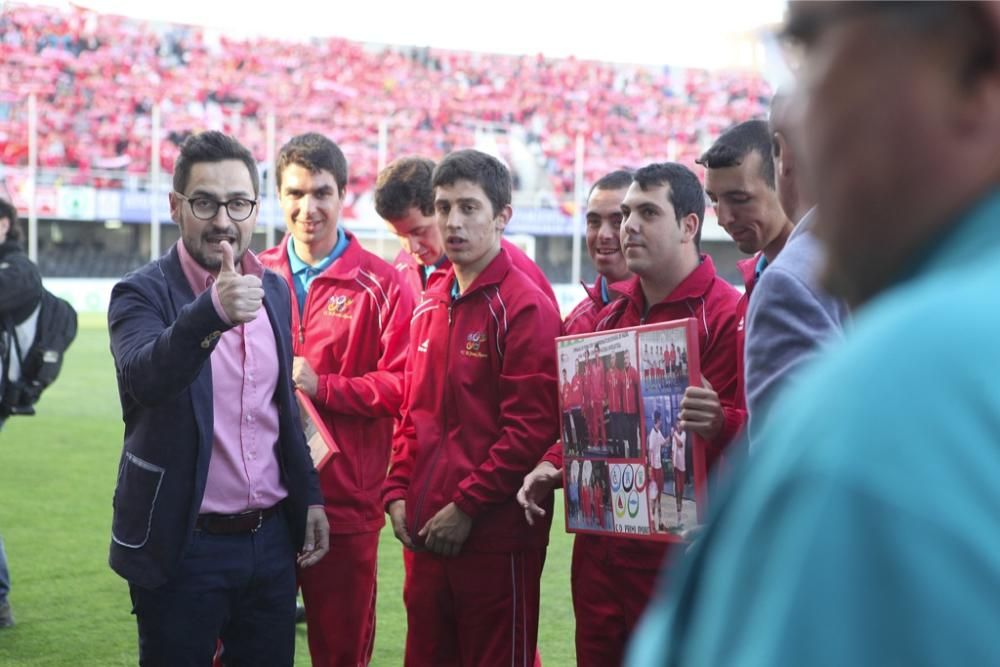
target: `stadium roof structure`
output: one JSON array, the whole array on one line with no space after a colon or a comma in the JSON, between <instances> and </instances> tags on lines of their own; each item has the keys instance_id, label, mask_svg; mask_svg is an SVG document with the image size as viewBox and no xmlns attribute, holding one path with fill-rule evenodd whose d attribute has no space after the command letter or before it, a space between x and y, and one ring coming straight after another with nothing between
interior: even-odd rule
<instances>
[{"instance_id":1,"label":"stadium roof structure","mask_svg":"<svg viewBox=\"0 0 1000 667\"><path fill-rule=\"evenodd\" d=\"M769 27L781 21L786 0L638 0L624 4L571 0L511 0L489 3L482 0L460 3L453 0L324 2L317 0L290 5L270 0L218 0L208 3L203 0L172 0L168 2L136 2L129 0L35 0L24 3L67 7L71 6L150 20L199 25L239 37L260 35L284 39L335 36L357 41L493 53L537 54L610 62L707 68L756 67L751 44Z\"/></svg>"}]
</instances>

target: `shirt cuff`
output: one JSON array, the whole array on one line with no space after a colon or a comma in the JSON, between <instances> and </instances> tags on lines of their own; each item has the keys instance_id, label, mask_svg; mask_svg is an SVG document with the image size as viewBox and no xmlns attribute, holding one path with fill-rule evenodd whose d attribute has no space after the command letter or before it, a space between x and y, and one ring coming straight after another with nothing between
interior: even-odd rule
<instances>
[{"instance_id":1,"label":"shirt cuff","mask_svg":"<svg viewBox=\"0 0 1000 667\"><path fill-rule=\"evenodd\" d=\"M317 382L316 395L313 397L315 405L326 407L327 405L327 388L326 383L324 380L324 376L317 373Z\"/></svg>"},{"instance_id":2,"label":"shirt cuff","mask_svg":"<svg viewBox=\"0 0 1000 667\"><path fill-rule=\"evenodd\" d=\"M213 283L210 288L211 299L217 315L224 322L229 326L233 326L234 324L230 319L222 306L220 298L218 294L217 283Z\"/></svg>"},{"instance_id":3,"label":"shirt cuff","mask_svg":"<svg viewBox=\"0 0 1000 667\"><path fill-rule=\"evenodd\" d=\"M554 466L559 473L562 473L563 461L562 451L560 447L558 454L548 453L542 458L541 462L547 462ZM563 488L563 475L560 474L554 488Z\"/></svg>"}]
</instances>

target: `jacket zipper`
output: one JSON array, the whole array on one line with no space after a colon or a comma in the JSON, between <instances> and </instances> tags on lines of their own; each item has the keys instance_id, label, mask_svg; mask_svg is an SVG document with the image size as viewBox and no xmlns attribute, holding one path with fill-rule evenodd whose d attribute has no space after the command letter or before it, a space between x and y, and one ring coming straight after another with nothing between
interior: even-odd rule
<instances>
[{"instance_id":1,"label":"jacket zipper","mask_svg":"<svg viewBox=\"0 0 1000 667\"><path fill-rule=\"evenodd\" d=\"M299 323L297 334L297 341L300 346L304 345L305 339L305 321L307 313L309 313L309 308L313 293L312 284L307 288L305 299L298 317ZM289 283L292 294L295 302L293 307L298 308L299 305L294 285L295 278L294 274L290 276L292 282ZM298 356L304 356L304 350L300 349L296 351ZM322 278L322 272L313 279L313 282Z\"/></svg>"},{"instance_id":2,"label":"jacket zipper","mask_svg":"<svg viewBox=\"0 0 1000 667\"><path fill-rule=\"evenodd\" d=\"M306 292L305 302L304 303L299 317L298 340L300 345L304 345L305 339L305 320L309 312L309 308L311 304L313 292L311 284L310 287ZM304 350L300 351L300 356L304 356ZM313 282L319 279L318 275Z\"/></svg>"},{"instance_id":3,"label":"jacket zipper","mask_svg":"<svg viewBox=\"0 0 1000 667\"><path fill-rule=\"evenodd\" d=\"M432 459L424 484L417 501L413 516L413 526L410 526L412 536L422 528L419 520L430 484L446 442L448 430L448 413L446 409L442 427L441 439ZM445 373L448 373L450 366L450 355L451 347L454 301L451 301L448 306L448 332L446 347ZM444 408L447 397L447 385L442 382L442 408Z\"/></svg>"}]
</instances>

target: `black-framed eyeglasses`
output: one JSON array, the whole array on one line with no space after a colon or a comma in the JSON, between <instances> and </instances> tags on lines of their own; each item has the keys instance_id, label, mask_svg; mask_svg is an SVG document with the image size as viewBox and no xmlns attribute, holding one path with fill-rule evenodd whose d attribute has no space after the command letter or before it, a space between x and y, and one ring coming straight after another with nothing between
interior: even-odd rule
<instances>
[{"instance_id":1,"label":"black-framed eyeglasses","mask_svg":"<svg viewBox=\"0 0 1000 667\"><path fill-rule=\"evenodd\" d=\"M235 198L227 201L221 202L209 197L191 197L175 192L175 195L187 200L195 217L201 220L211 220L216 216L220 207L225 208L228 216L233 222L240 222L250 217L258 203L254 200L243 198Z\"/></svg>"}]
</instances>

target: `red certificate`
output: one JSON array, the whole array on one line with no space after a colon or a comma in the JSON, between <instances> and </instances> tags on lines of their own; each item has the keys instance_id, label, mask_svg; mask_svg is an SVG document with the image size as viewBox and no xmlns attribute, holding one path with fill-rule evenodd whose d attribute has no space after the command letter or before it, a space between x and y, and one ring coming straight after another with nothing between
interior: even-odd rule
<instances>
[{"instance_id":1,"label":"red certificate","mask_svg":"<svg viewBox=\"0 0 1000 667\"><path fill-rule=\"evenodd\" d=\"M340 450L329 431L326 427L309 396L299 389L295 389L295 394L299 404L303 429L315 468L319 470L333 458Z\"/></svg>"}]
</instances>

